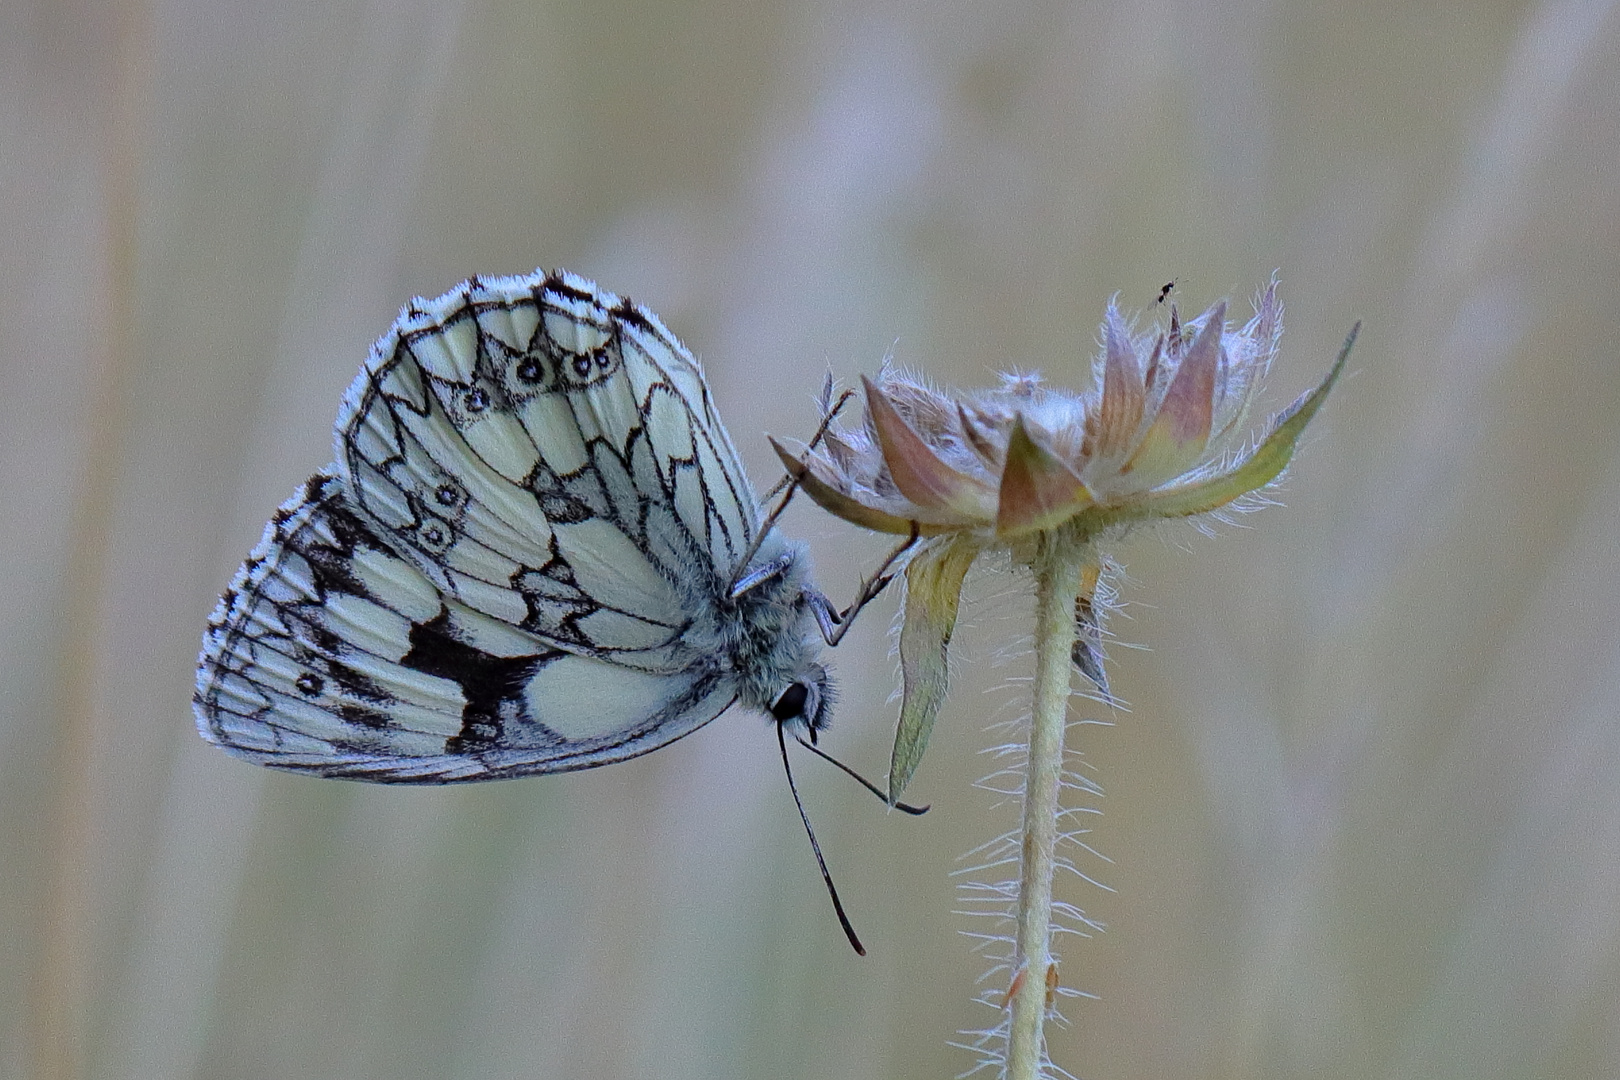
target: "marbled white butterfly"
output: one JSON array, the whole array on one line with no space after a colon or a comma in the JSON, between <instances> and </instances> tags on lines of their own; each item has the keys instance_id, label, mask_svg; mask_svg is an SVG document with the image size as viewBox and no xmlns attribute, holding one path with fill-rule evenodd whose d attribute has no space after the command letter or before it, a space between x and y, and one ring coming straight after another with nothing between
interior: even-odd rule
<instances>
[{"instance_id":1,"label":"marbled white butterfly","mask_svg":"<svg viewBox=\"0 0 1620 1080\"><path fill-rule=\"evenodd\" d=\"M818 658L822 638L835 643L851 614L888 580L875 575L852 608L840 614L808 583L802 548L780 537L762 511L714 406L698 362L654 314L569 273L473 279L433 301L415 300L377 344L344 398L335 426L336 459L279 509L209 619L198 666L193 708L202 737L239 757L267 766L376 782L451 783L580 769L635 757L686 735L739 701L815 738L828 721L830 677Z\"/></svg>"}]
</instances>

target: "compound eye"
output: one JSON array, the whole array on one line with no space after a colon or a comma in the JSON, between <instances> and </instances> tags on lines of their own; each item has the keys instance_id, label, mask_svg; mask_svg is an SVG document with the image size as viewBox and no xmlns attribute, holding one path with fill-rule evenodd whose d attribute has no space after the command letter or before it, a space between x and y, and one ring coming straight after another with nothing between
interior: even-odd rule
<instances>
[{"instance_id":1,"label":"compound eye","mask_svg":"<svg viewBox=\"0 0 1620 1080\"><path fill-rule=\"evenodd\" d=\"M787 688L770 707L770 712L775 719L781 722L803 717L805 708L810 696L809 688L802 682L796 682Z\"/></svg>"}]
</instances>

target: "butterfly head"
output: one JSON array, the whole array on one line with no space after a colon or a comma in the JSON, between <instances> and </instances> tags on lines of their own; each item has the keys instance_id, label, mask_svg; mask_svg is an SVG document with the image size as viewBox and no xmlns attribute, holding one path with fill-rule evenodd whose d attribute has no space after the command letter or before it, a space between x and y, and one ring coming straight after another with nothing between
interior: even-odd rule
<instances>
[{"instance_id":1,"label":"butterfly head","mask_svg":"<svg viewBox=\"0 0 1620 1080\"><path fill-rule=\"evenodd\" d=\"M827 726L833 697L833 688L829 671L822 665L814 662L804 674L786 687L769 706L770 715L780 724L802 726L811 743L816 743L819 732Z\"/></svg>"},{"instance_id":2,"label":"butterfly head","mask_svg":"<svg viewBox=\"0 0 1620 1080\"><path fill-rule=\"evenodd\" d=\"M738 682L739 697L744 704L771 715L778 723L798 728L812 742L829 721L833 694L831 676L819 659L822 642L811 600L816 594L809 584L803 548L774 536L767 537L749 571L740 574L719 608L718 631Z\"/></svg>"}]
</instances>

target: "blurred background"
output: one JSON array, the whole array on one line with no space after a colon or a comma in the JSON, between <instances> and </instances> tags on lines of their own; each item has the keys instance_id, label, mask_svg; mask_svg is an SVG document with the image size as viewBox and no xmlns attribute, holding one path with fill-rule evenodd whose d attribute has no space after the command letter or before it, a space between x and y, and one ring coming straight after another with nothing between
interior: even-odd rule
<instances>
[{"instance_id":1,"label":"blurred background","mask_svg":"<svg viewBox=\"0 0 1620 1080\"><path fill-rule=\"evenodd\" d=\"M215 599L279 502L327 460L339 395L403 302L484 275L564 265L651 306L705 361L717 400L761 487L776 473L762 434L805 435L824 370L851 381L890 354L940 381L975 385L1014 365L1083 381L1107 298L1149 316L1166 280L1185 312L1231 296L1237 313L1276 269L1289 317L1264 404L1277 409L1318 379L1354 319L1367 320L1354 359L1271 508L1206 537L1188 525L1128 537L1109 672L1128 712L1076 700L1076 741L1104 795L1083 869L1113 891L1064 880L1063 895L1110 929L1063 947L1069 1025L1050 1032L1056 1061L1083 1078L1592 1078L1620 1076L1620 340L1620 12L1608 1L1145 2L401 0L8 0L0 15L0 1077L57 1078L948 1078L973 1067L955 1033L992 1024L951 874L962 854L1014 824L974 782L991 770L985 725L1019 711L1029 610L1023 581L986 575L970 585L954 694L910 795L935 807L921 820L891 814L832 770L805 761L800 785L869 957L855 958L837 929L790 801L767 720L737 712L642 760L586 773L451 789L378 788L269 773L228 758L196 738L189 703L198 638ZM834 751L881 775L892 734L891 594L841 647ZM789 527L812 542L824 588L847 597L885 545L800 505Z\"/></svg>"}]
</instances>

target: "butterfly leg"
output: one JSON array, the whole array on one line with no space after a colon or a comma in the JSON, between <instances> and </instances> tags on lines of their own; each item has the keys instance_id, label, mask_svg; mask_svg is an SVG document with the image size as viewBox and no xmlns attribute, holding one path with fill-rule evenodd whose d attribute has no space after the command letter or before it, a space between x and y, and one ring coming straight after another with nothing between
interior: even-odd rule
<instances>
[{"instance_id":1,"label":"butterfly leg","mask_svg":"<svg viewBox=\"0 0 1620 1080\"><path fill-rule=\"evenodd\" d=\"M763 541L768 536L800 485L801 475L784 475L766 495L766 501L780 494L781 498L765 518L752 544L738 565L740 574L750 564ZM834 418L854 394L854 390L846 390L835 403L831 401L833 382L829 372L819 399L822 413L822 419L808 446L812 450L825 437ZM730 592L734 598L763 579L757 572L744 578L740 577L731 583Z\"/></svg>"},{"instance_id":2,"label":"butterfly leg","mask_svg":"<svg viewBox=\"0 0 1620 1080\"><path fill-rule=\"evenodd\" d=\"M845 390L834 403L832 397L834 385L830 371L824 382L818 401L822 417L820 424L807 445L808 450L813 450L827 434L834 419L856 392L852 389ZM765 534L784 510L800 482L797 476L783 475L765 495L766 502L786 492L781 501L768 517L765 527L761 531L761 535Z\"/></svg>"},{"instance_id":3,"label":"butterfly leg","mask_svg":"<svg viewBox=\"0 0 1620 1080\"><path fill-rule=\"evenodd\" d=\"M765 564L735 580L730 589L730 597L734 600L767 581L775 579L786 573L794 565L795 555L785 554L770 562Z\"/></svg>"},{"instance_id":4,"label":"butterfly leg","mask_svg":"<svg viewBox=\"0 0 1620 1080\"><path fill-rule=\"evenodd\" d=\"M829 600L819 592L807 591L807 597L811 603L824 638L829 646L836 646L851 626L856 615L882 592L892 580L894 575L890 569L919 539L919 525L913 521L909 536L888 554L876 572L864 581L853 602L841 611L835 610Z\"/></svg>"}]
</instances>

